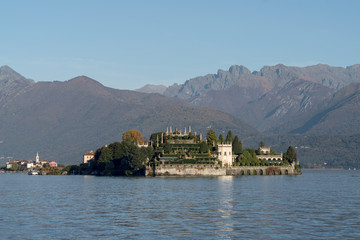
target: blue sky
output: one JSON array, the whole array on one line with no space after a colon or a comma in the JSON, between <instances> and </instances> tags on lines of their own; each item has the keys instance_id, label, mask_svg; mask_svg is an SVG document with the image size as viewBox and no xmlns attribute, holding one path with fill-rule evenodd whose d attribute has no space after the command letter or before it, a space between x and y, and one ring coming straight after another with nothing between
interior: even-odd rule
<instances>
[{"instance_id":1,"label":"blue sky","mask_svg":"<svg viewBox=\"0 0 360 240\"><path fill-rule=\"evenodd\" d=\"M274 65L280 63L293 66L306 66L321 63L343 67L360 63L360 13L360 1L281 0L217 1L135 1L86 0L66 1L11 0L1 1L0 28L0 65L7 65L23 75L36 81L64 81L80 75L85 75L95 79L106 86L121 89L136 89L148 83L168 85L184 82L188 79L210 73L216 73L218 69L227 69L234 64L247 66L251 71L258 70L265 65Z\"/></svg>"}]
</instances>

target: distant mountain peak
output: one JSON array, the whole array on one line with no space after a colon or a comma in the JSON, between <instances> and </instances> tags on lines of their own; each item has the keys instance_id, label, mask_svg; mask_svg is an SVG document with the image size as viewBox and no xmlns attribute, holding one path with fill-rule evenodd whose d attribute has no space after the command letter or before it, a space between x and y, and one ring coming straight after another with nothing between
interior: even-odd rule
<instances>
[{"instance_id":1,"label":"distant mountain peak","mask_svg":"<svg viewBox=\"0 0 360 240\"><path fill-rule=\"evenodd\" d=\"M0 71L12 70L13 71L8 65L4 65L0 67Z\"/></svg>"},{"instance_id":2,"label":"distant mountain peak","mask_svg":"<svg viewBox=\"0 0 360 240\"><path fill-rule=\"evenodd\" d=\"M251 71L249 69L242 65L238 66L240 65L233 65L229 68L229 72L233 75L247 74L251 74Z\"/></svg>"},{"instance_id":3,"label":"distant mountain peak","mask_svg":"<svg viewBox=\"0 0 360 240\"><path fill-rule=\"evenodd\" d=\"M22 76L22 75L15 71L13 69L6 65L0 67L0 81L6 79L10 77L12 78L21 79L26 79L26 78Z\"/></svg>"},{"instance_id":4,"label":"distant mountain peak","mask_svg":"<svg viewBox=\"0 0 360 240\"><path fill-rule=\"evenodd\" d=\"M68 83L75 84L79 84L86 85L86 84L90 85L94 85L103 86L102 84L95 80L91 78L84 75L80 75L82 76L78 76L67 81Z\"/></svg>"}]
</instances>

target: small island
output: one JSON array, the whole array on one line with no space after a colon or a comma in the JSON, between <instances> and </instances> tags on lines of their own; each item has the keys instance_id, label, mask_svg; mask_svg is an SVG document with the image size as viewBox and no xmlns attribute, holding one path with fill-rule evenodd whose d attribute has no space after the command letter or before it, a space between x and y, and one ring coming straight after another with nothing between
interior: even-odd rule
<instances>
[{"instance_id":1,"label":"small island","mask_svg":"<svg viewBox=\"0 0 360 240\"><path fill-rule=\"evenodd\" d=\"M190 126L183 131L176 128L168 127L165 132L158 132L151 135L149 141L145 141L140 131L133 129L129 130L123 134L122 142L115 142L84 154L82 164L69 166L66 169L69 174L87 174L104 176L205 176L248 175L297 175L301 174L301 167L297 159L296 151L290 145L285 153L277 153L269 147L265 146L264 142L260 142L258 149L243 149L242 144L237 135L234 137L230 129L225 138L220 134L218 138L215 131L210 129L203 140L202 134L192 131Z\"/></svg>"}]
</instances>

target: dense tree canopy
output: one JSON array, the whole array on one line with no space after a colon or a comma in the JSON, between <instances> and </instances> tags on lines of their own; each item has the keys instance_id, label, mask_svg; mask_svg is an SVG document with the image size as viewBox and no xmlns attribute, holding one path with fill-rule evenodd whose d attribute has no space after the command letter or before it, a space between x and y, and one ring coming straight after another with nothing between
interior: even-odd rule
<instances>
[{"instance_id":1,"label":"dense tree canopy","mask_svg":"<svg viewBox=\"0 0 360 240\"><path fill-rule=\"evenodd\" d=\"M107 147L103 147L97 150L95 156L95 163L94 170L98 171L99 174L118 175L136 175L141 174L146 164L146 162L152 158L154 154L152 147L138 147L137 142L129 138L124 139L121 143L117 142L111 144Z\"/></svg>"}]
</instances>

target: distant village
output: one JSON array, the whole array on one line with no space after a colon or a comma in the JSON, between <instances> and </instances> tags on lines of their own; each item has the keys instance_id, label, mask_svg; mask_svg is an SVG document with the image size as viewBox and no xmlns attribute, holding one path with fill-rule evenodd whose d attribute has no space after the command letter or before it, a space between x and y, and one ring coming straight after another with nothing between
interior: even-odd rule
<instances>
[{"instance_id":1,"label":"distant village","mask_svg":"<svg viewBox=\"0 0 360 240\"><path fill-rule=\"evenodd\" d=\"M37 153L35 159L35 161L27 160L15 160L7 161L6 164L6 168L7 170L18 171L38 171L43 170L44 172L52 170L58 168L58 163L54 161L42 160L40 160L39 153Z\"/></svg>"}]
</instances>

